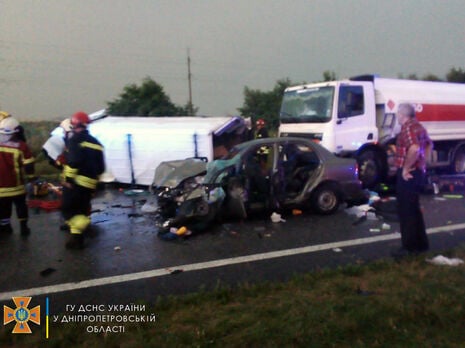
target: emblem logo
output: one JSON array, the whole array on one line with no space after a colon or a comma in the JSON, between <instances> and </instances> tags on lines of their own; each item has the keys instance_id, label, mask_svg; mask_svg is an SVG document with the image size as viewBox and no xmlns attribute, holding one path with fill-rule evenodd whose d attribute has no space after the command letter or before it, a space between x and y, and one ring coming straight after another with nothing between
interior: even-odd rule
<instances>
[{"instance_id":1,"label":"emblem logo","mask_svg":"<svg viewBox=\"0 0 465 348\"><path fill-rule=\"evenodd\" d=\"M12 299L16 307L17 308L13 309L5 305L4 306L4 325L7 325L15 320L16 323L12 332L13 333L18 333L27 334L32 332L29 326L28 322L30 321L35 324L40 325L40 306L37 306L31 309L27 309L32 297L13 297Z\"/></svg>"}]
</instances>

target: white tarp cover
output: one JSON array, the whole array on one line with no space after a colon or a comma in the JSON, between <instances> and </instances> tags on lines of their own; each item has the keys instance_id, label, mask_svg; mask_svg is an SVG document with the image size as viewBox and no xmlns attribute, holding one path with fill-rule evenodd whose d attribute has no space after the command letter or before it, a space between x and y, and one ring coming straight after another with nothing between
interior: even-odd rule
<instances>
[{"instance_id":1,"label":"white tarp cover","mask_svg":"<svg viewBox=\"0 0 465 348\"><path fill-rule=\"evenodd\" d=\"M153 180L156 167L163 161L183 159L196 156L208 158L209 161L213 159L213 134L227 127L232 122L236 123L238 118L234 117L118 117L110 116L94 122L89 126L90 133L98 139L105 148L106 171L118 182L125 183L132 183L130 153L131 149L132 165L136 184L145 185L150 185ZM130 138L130 148L128 138Z\"/></svg>"}]
</instances>

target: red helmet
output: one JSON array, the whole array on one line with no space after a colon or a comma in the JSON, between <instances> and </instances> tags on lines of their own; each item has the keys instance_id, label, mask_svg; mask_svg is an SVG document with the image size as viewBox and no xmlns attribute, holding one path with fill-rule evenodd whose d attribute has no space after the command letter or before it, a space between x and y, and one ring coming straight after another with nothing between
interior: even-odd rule
<instances>
[{"instance_id":1,"label":"red helmet","mask_svg":"<svg viewBox=\"0 0 465 348\"><path fill-rule=\"evenodd\" d=\"M261 118L257 120L256 123L257 126L264 126L265 124L265 123L264 119Z\"/></svg>"},{"instance_id":2,"label":"red helmet","mask_svg":"<svg viewBox=\"0 0 465 348\"><path fill-rule=\"evenodd\" d=\"M71 125L75 128L80 126L85 128L90 123L90 119L88 115L85 113L81 111L77 112L71 117Z\"/></svg>"}]
</instances>

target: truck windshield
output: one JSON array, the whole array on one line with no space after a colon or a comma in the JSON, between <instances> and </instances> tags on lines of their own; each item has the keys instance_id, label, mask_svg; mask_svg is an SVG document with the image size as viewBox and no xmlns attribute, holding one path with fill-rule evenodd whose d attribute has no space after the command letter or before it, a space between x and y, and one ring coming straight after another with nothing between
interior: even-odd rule
<instances>
[{"instance_id":1,"label":"truck windshield","mask_svg":"<svg viewBox=\"0 0 465 348\"><path fill-rule=\"evenodd\" d=\"M331 119L334 91L334 87L330 86L324 87L308 88L285 92L284 95L280 113L280 121L283 123L314 123L329 122Z\"/></svg>"}]
</instances>

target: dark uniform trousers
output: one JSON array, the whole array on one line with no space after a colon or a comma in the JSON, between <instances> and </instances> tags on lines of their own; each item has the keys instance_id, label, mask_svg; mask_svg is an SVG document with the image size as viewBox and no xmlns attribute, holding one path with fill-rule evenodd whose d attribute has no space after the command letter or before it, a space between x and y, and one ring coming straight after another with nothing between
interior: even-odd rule
<instances>
[{"instance_id":1,"label":"dark uniform trousers","mask_svg":"<svg viewBox=\"0 0 465 348\"><path fill-rule=\"evenodd\" d=\"M26 204L25 194L15 196L7 197L0 197L0 225L4 221L9 223L10 218L12 213L12 205L14 202L16 209L16 214L20 222L28 220L28 208Z\"/></svg>"},{"instance_id":2,"label":"dark uniform trousers","mask_svg":"<svg viewBox=\"0 0 465 348\"><path fill-rule=\"evenodd\" d=\"M90 208L93 191L75 184L73 188L63 187L62 206L62 213L64 218L70 226L72 233L81 234L90 222L89 216L90 214Z\"/></svg>"},{"instance_id":3,"label":"dark uniform trousers","mask_svg":"<svg viewBox=\"0 0 465 348\"><path fill-rule=\"evenodd\" d=\"M400 223L402 245L404 249L410 252L420 252L428 250L429 246L423 215L420 205L420 193L423 191L425 183L425 176L424 172L418 169L411 172L413 178L407 181L402 178L402 168L397 171L397 179L396 186L398 211Z\"/></svg>"},{"instance_id":4,"label":"dark uniform trousers","mask_svg":"<svg viewBox=\"0 0 465 348\"><path fill-rule=\"evenodd\" d=\"M103 147L97 140L89 134L87 129L73 135L68 142L68 151L65 159L66 165L64 166L63 175L67 184L64 185L62 201L62 213L72 235L80 235L80 238L73 238L82 242L82 235L91 222L90 217L90 206L93 193L97 186L98 180L98 176L103 173L104 169Z\"/></svg>"}]
</instances>

